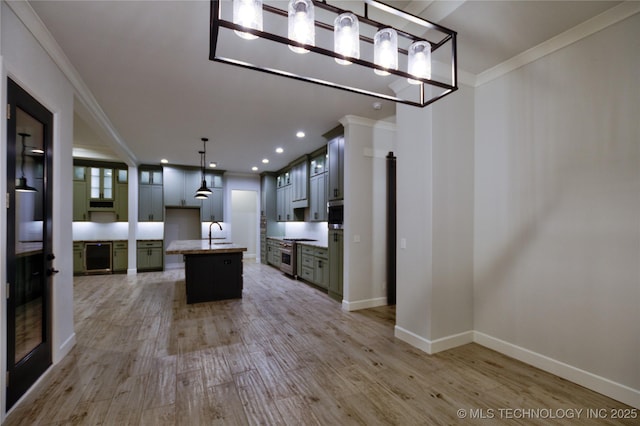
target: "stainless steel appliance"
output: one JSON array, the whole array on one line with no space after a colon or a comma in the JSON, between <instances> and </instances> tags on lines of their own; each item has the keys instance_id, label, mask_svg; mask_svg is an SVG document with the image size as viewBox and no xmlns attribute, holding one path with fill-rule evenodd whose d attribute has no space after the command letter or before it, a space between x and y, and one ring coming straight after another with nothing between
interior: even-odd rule
<instances>
[{"instance_id":1,"label":"stainless steel appliance","mask_svg":"<svg viewBox=\"0 0 640 426\"><path fill-rule=\"evenodd\" d=\"M344 209L343 200L334 200L328 202L328 227L331 229L343 229Z\"/></svg>"},{"instance_id":2,"label":"stainless steel appliance","mask_svg":"<svg viewBox=\"0 0 640 426\"><path fill-rule=\"evenodd\" d=\"M111 272L112 268L112 242L89 242L85 244L85 270L87 273L106 272Z\"/></svg>"},{"instance_id":3,"label":"stainless steel appliance","mask_svg":"<svg viewBox=\"0 0 640 426\"><path fill-rule=\"evenodd\" d=\"M280 244L281 254L281 259L280 270L286 274L296 277L297 275L297 260L296 256L297 250L296 243L302 241L316 241L312 239L302 238L284 238Z\"/></svg>"}]
</instances>

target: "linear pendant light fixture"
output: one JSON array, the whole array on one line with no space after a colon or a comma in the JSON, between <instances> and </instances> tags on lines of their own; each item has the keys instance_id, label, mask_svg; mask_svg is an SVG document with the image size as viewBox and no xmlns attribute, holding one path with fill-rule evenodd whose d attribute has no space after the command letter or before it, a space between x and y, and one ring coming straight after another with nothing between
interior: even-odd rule
<instances>
[{"instance_id":1,"label":"linear pendant light fixture","mask_svg":"<svg viewBox=\"0 0 640 426\"><path fill-rule=\"evenodd\" d=\"M362 10L352 11L340 9L324 1L310 0L271 1L267 0L211 0L210 43L210 60L335 88L419 107L424 107L457 90L457 57L456 32L376 0L362 0L347 2ZM310 52L317 54L313 59L301 59L304 55Z\"/></svg>"},{"instance_id":2,"label":"linear pendant light fixture","mask_svg":"<svg viewBox=\"0 0 640 426\"><path fill-rule=\"evenodd\" d=\"M195 198L198 199L207 199L209 195L213 192L207 187L206 182L205 170L206 160L206 143L208 140L208 138L201 138L203 145L203 150L199 151L200 157L200 162L202 177L202 184L200 188L196 191Z\"/></svg>"}]
</instances>

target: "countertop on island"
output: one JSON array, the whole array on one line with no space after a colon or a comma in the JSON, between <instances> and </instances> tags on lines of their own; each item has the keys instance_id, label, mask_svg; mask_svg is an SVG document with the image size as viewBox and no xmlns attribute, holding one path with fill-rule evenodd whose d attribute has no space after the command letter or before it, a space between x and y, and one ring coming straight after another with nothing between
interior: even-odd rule
<instances>
[{"instance_id":1,"label":"countertop on island","mask_svg":"<svg viewBox=\"0 0 640 426\"><path fill-rule=\"evenodd\" d=\"M166 250L166 254L171 255L181 254L185 255L196 254L214 254L237 253L247 251L247 248L233 243L213 240L210 245L208 239L203 239L201 240L175 240L170 243Z\"/></svg>"}]
</instances>

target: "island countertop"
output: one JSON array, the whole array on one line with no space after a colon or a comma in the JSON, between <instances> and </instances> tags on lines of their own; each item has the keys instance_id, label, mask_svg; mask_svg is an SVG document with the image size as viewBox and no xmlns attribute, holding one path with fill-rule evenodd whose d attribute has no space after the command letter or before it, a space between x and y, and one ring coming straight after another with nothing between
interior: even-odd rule
<instances>
[{"instance_id":1,"label":"island countertop","mask_svg":"<svg viewBox=\"0 0 640 426\"><path fill-rule=\"evenodd\" d=\"M239 245L227 242L217 242L213 240L210 246L208 239L203 239L201 240L176 240L171 242L167 248L166 254L172 255L181 254L185 255L198 254L214 254L239 253L247 250L247 248Z\"/></svg>"}]
</instances>

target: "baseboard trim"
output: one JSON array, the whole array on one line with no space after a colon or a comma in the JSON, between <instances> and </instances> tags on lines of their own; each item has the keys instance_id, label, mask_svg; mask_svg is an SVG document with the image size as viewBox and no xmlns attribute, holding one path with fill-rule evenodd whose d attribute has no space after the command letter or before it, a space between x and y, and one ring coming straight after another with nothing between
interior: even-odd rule
<instances>
[{"instance_id":1,"label":"baseboard trim","mask_svg":"<svg viewBox=\"0 0 640 426\"><path fill-rule=\"evenodd\" d=\"M62 344L54 355L53 353L53 363L55 364L62 360L72 349L76 343L76 335L74 331Z\"/></svg>"},{"instance_id":2,"label":"baseboard trim","mask_svg":"<svg viewBox=\"0 0 640 426\"><path fill-rule=\"evenodd\" d=\"M474 336L474 331L468 331L456 334L433 340L429 340L425 338L396 325L394 331L395 337L420 349L429 354L432 354L450 349L459 346L473 342Z\"/></svg>"},{"instance_id":3,"label":"baseboard trim","mask_svg":"<svg viewBox=\"0 0 640 426\"><path fill-rule=\"evenodd\" d=\"M477 331L474 331L474 342L478 344L558 376L636 408L640 408L640 391L562 362L538 353Z\"/></svg>"},{"instance_id":4,"label":"baseboard trim","mask_svg":"<svg viewBox=\"0 0 640 426\"><path fill-rule=\"evenodd\" d=\"M379 298L369 299L351 302L347 301L343 299L342 302L342 309L346 311L354 311L364 309L372 308L387 305L387 301L386 297Z\"/></svg>"}]
</instances>

